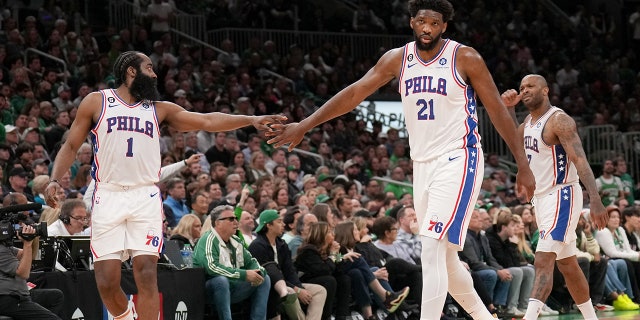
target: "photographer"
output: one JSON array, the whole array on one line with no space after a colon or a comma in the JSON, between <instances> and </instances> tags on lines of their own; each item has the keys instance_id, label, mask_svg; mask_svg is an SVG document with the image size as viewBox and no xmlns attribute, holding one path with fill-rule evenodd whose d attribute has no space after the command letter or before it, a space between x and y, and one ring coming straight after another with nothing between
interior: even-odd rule
<instances>
[{"instance_id":1,"label":"photographer","mask_svg":"<svg viewBox=\"0 0 640 320\"><path fill-rule=\"evenodd\" d=\"M30 274L33 253L32 248L32 242L34 239L27 240L18 234L18 238L23 241L23 250L9 246L5 243L0 245L0 315L12 317L14 319L61 319L61 318L33 300L29 291L26 280ZM55 290L51 291L47 290L49 292L41 291L39 297L53 302L58 299L58 306L61 306L61 299L59 299L62 294L59 290ZM35 229L31 226L27 225L22 225L22 234L27 235L35 235Z\"/></svg>"}]
</instances>

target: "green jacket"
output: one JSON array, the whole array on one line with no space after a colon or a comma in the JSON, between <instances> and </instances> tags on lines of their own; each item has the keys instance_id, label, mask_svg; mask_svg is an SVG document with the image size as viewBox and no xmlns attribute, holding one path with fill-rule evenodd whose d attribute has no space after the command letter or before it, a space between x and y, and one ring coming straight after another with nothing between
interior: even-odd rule
<instances>
[{"instance_id":1,"label":"green jacket","mask_svg":"<svg viewBox=\"0 0 640 320\"><path fill-rule=\"evenodd\" d=\"M204 268L209 278L216 276L223 276L233 280L246 281L246 270L251 270L260 269L263 274L267 274L257 261L243 245L238 237L234 235L231 237L228 244L223 241L214 229L204 234L197 243L195 248L193 257L194 267L200 267Z\"/></svg>"}]
</instances>

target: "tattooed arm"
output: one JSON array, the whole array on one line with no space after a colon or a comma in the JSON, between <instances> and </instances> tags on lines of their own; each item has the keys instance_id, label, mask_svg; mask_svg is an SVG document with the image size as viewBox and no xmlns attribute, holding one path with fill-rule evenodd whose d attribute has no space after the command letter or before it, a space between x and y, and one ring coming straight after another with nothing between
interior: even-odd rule
<instances>
[{"instance_id":1,"label":"tattooed arm","mask_svg":"<svg viewBox=\"0 0 640 320\"><path fill-rule=\"evenodd\" d=\"M577 172L581 181L585 187L590 197L590 217L597 229L601 229L605 227L608 219L608 215L603 205L596 186L594 175L590 167L580 140L574 120L564 112L558 112L552 117L550 122L552 131L559 141L565 150L570 161L576 166Z\"/></svg>"}]
</instances>

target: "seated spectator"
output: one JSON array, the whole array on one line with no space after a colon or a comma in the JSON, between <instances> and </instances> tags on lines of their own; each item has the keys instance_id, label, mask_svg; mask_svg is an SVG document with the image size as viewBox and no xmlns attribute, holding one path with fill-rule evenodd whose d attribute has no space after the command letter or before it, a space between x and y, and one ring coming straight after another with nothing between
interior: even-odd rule
<instances>
[{"instance_id":1,"label":"seated spectator","mask_svg":"<svg viewBox=\"0 0 640 320\"><path fill-rule=\"evenodd\" d=\"M513 218L513 214L508 210L499 213L496 224L493 227L486 230L486 236L489 241L490 248L494 257L499 265L508 270L512 277L511 283L509 289L507 308L506 313L515 315L517 317L524 316L528 305L531 291L533 288L535 273L533 266L529 265L525 258L519 251L517 245L511 238L514 237L517 220Z\"/></svg>"},{"instance_id":2,"label":"seated spectator","mask_svg":"<svg viewBox=\"0 0 640 320\"><path fill-rule=\"evenodd\" d=\"M302 214L299 206L296 205L288 207L286 212L283 217L283 221L285 224L285 232L282 236L282 238L287 244L296 237L297 233L295 226L299 218Z\"/></svg>"},{"instance_id":3,"label":"seated spectator","mask_svg":"<svg viewBox=\"0 0 640 320\"><path fill-rule=\"evenodd\" d=\"M166 186L168 195L163 203L170 208L173 215L168 216L169 227L174 228L183 216L189 213L189 210L187 206L185 201L186 197L186 191L185 187L184 180L177 178L173 178L166 182Z\"/></svg>"},{"instance_id":4,"label":"seated spectator","mask_svg":"<svg viewBox=\"0 0 640 320\"><path fill-rule=\"evenodd\" d=\"M283 308L290 319L313 319L320 320L327 293L322 285L301 282L291 259L289 249L281 237L284 230L284 222L276 210L265 210L260 215L260 223L256 230L258 236L249 246L249 250L267 272L272 282L272 288L267 309L267 314L269 319L276 317L278 305L282 303ZM308 305L306 314L302 311L301 304Z\"/></svg>"},{"instance_id":5,"label":"seated spectator","mask_svg":"<svg viewBox=\"0 0 640 320\"><path fill-rule=\"evenodd\" d=\"M355 216L353 221L360 235L360 239L355 245L354 249L366 260L370 267L380 269L385 268L388 273L388 280L391 287L397 290L408 286L411 292L407 298L411 303L417 304L421 302L422 286L422 270L421 266L410 263L402 259L393 257L388 255L373 244L371 235L369 234L368 223L368 218L359 216Z\"/></svg>"},{"instance_id":6,"label":"seated spectator","mask_svg":"<svg viewBox=\"0 0 640 320\"><path fill-rule=\"evenodd\" d=\"M479 274L483 281L487 290L493 297L493 302L502 314L506 307L510 283L512 276L508 269L505 269L497 262L492 253L488 239L482 232L482 221L481 210L475 209L471 216L467 235L463 249L459 254L462 261L468 264L472 273ZM482 214L487 215L484 211Z\"/></svg>"},{"instance_id":7,"label":"seated spectator","mask_svg":"<svg viewBox=\"0 0 640 320\"><path fill-rule=\"evenodd\" d=\"M213 229L202 236L195 248L194 255L194 267L200 267L206 269L207 279L205 284L208 303L212 305L217 314L219 319L231 319L231 304L240 302L247 299L251 300L249 310L252 319L266 319L267 302L271 285L269 277L258 262L242 244L239 238L234 235L236 231L238 222L233 207L224 205L214 208L210 214Z\"/></svg>"},{"instance_id":8,"label":"seated spectator","mask_svg":"<svg viewBox=\"0 0 640 320\"><path fill-rule=\"evenodd\" d=\"M591 225L587 220L584 214L585 210L583 210L583 214L580 217L576 229L576 236L577 234L576 245L578 250L576 254L579 265L589 283L589 287L590 297L596 311L609 311L613 309L612 307L604 304L604 295L605 287L607 271L608 258L600 256L600 248L594 237Z\"/></svg>"},{"instance_id":9,"label":"seated spectator","mask_svg":"<svg viewBox=\"0 0 640 320\"><path fill-rule=\"evenodd\" d=\"M61 236L76 235L82 233L82 231L89 227L90 223L90 219L88 216L85 204L81 199L69 199L64 201L61 207L58 220L48 226L47 230L49 237Z\"/></svg>"},{"instance_id":10,"label":"seated spectator","mask_svg":"<svg viewBox=\"0 0 640 320\"><path fill-rule=\"evenodd\" d=\"M351 287L351 282L348 276L339 272L336 267L334 251L339 250L339 245L333 241L333 233L326 222L318 222L310 226L309 234L300 247L296 258L294 264L297 270L301 273L300 280L305 283L311 283L318 284L324 287L328 293L323 311L322 319L331 319L332 312L338 320L348 319L350 317L349 306ZM335 312L332 311L335 302Z\"/></svg>"},{"instance_id":11,"label":"seated spectator","mask_svg":"<svg viewBox=\"0 0 640 320\"><path fill-rule=\"evenodd\" d=\"M336 222L334 218L334 215L329 205L324 203L316 203L312 208L310 213L314 214L319 222L325 222L329 224L331 228L335 228Z\"/></svg>"},{"instance_id":12,"label":"seated spectator","mask_svg":"<svg viewBox=\"0 0 640 320\"><path fill-rule=\"evenodd\" d=\"M409 254L416 264L421 265L421 260L422 244L418 235L419 227L415 210L411 205L403 205L401 209L397 213L396 218L398 222L398 226L397 241Z\"/></svg>"},{"instance_id":13,"label":"seated spectator","mask_svg":"<svg viewBox=\"0 0 640 320\"><path fill-rule=\"evenodd\" d=\"M252 214L247 211L243 210L239 222L239 226L238 230L242 233L244 240L247 245L250 245L253 240L258 236L254 231L255 227L255 220Z\"/></svg>"},{"instance_id":14,"label":"seated spectator","mask_svg":"<svg viewBox=\"0 0 640 320\"><path fill-rule=\"evenodd\" d=\"M374 242L375 246L386 253L389 256L402 259L411 264L415 264L415 262L408 251L397 241L398 225L394 218L388 216L384 216L375 220L371 231L376 235L378 240Z\"/></svg>"},{"instance_id":15,"label":"seated spectator","mask_svg":"<svg viewBox=\"0 0 640 320\"><path fill-rule=\"evenodd\" d=\"M187 245L191 246L191 248L195 247L198 240L200 238L202 225L198 216L194 214L188 214L183 217L177 225L172 231L172 235L170 240L177 240L180 246L178 247L183 248Z\"/></svg>"},{"instance_id":16,"label":"seated spectator","mask_svg":"<svg viewBox=\"0 0 640 320\"><path fill-rule=\"evenodd\" d=\"M8 177L8 183L2 185L3 197L11 193L15 192L24 194L27 198L30 203L34 201L33 195L27 185L28 179L28 174L23 167L19 166L9 169Z\"/></svg>"},{"instance_id":17,"label":"seated spectator","mask_svg":"<svg viewBox=\"0 0 640 320\"><path fill-rule=\"evenodd\" d=\"M606 228L596 233L596 239L602 250L611 260L620 259L624 259L628 269L632 290L628 294L631 299L638 298L640 294L637 282L638 276L636 267L640 258L640 252L634 251L630 248L629 241L620 222L620 213L618 207L614 206L608 206L609 218Z\"/></svg>"},{"instance_id":18,"label":"seated spectator","mask_svg":"<svg viewBox=\"0 0 640 320\"><path fill-rule=\"evenodd\" d=\"M355 246L360 240L360 232L352 221L340 222L336 227L336 240L340 245L340 253L342 256L342 261L338 263L338 267L341 268L350 276L352 284L352 296L360 308L365 319L370 319L373 317L372 304L372 296L377 306L384 308L392 314L399 307L410 292L409 287L405 287L398 292L394 292L388 281L388 273L386 268L372 270L369 266L364 258L355 250ZM395 305L391 304L391 301L395 301Z\"/></svg>"},{"instance_id":19,"label":"seated spectator","mask_svg":"<svg viewBox=\"0 0 640 320\"><path fill-rule=\"evenodd\" d=\"M308 236L309 232L309 228L311 224L319 222L316 216L310 213L306 213L301 215L298 219L295 226L296 234L292 240L287 244L291 252L291 256L295 259L298 253L298 249L303 242L303 240Z\"/></svg>"}]
</instances>

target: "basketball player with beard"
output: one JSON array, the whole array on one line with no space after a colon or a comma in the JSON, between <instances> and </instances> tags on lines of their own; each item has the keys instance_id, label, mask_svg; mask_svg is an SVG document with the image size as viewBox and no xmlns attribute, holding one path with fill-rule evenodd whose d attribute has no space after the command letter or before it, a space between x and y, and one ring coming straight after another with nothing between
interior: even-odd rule
<instances>
[{"instance_id":1,"label":"basketball player with beard","mask_svg":"<svg viewBox=\"0 0 640 320\"><path fill-rule=\"evenodd\" d=\"M402 101L412 158L414 162L414 197L422 244L422 264L424 279L421 307L421 319L439 319L448 291L474 319L493 319L473 288L472 278L459 260L458 253L464 245L470 217L477 199L483 177L484 161L477 128L476 95L481 99L495 127L508 145L518 165L517 183L519 195L529 200L535 187L534 177L527 164L521 137L503 102L483 59L477 51L472 48L442 37L455 10L448 0L410 0L408 6L411 17L410 22L415 40L402 47L389 50L362 78L338 93L312 115L299 123L272 126L281 132L267 133L272 138L268 141L278 147L288 144L290 150L300 143L305 133L320 124L353 110L358 104L394 78L398 80L398 88Z\"/></svg>"},{"instance_id":2,"label":"basketball player with beard","mask_svg":"<svg viewBox=\"0 0 640 320\"><path fill-rule=\"evenodd\" d=\"M174 103L156 100L160 97L156 87L157 78L150 58L139 52L129 51L121 54L114 63L114 73L117 83L117 89L107 89L89 94L81 103L67 139L61 148L55 161L51 176L52 180L45 191L46 203L55 208L59 204L54 192L60 187L57 181L70 167L80 146L90 134L94 147L94 159L92 176L96 183L92 201L92 225L91 242L97 286L103 302L115 319L134 319L134 312L120 286L121 274L121 262L132 256L134 279L138 290L137 319L146 320L157 319L160 310L157 282L157 266L158 254L162 248L162 200L157 185L161 165L159 137L160 133L159 125L164 122L179 131L205 130L211 132L228 131L251 125L260 130L271 130L268 125L287 120L282 116L248 116L213 113L204 114L189 112Z\"/></svg>"}]
</instances>

